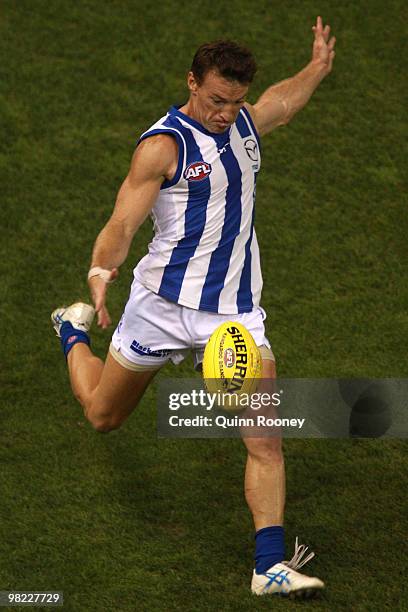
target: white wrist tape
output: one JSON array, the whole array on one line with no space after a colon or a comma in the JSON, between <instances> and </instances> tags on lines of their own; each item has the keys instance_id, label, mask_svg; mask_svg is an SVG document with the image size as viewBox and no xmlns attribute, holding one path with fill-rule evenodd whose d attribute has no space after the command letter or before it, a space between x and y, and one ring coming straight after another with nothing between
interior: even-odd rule
<instances>
[{"instance_id":1,"label":"white wrist tape","mask_svg":"<svg viewBox=\"0 0 408 612\"><path fill-rule=\"evenodd\" d=\"M107 283L115 282L113 281L116 279L110 280L111 270L104 269L98 266L95 266L90 269L88 273L88 280L94 276L98 276Z\"/></svg>"}]
</instances>

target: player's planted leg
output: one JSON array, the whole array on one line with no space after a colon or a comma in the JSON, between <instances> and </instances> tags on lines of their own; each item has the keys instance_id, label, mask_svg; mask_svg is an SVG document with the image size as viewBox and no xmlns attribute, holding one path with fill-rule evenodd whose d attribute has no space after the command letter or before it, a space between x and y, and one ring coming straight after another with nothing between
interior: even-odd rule
<instances>
[{"instance_id":1,"label":"player's planted leg","mask_svg":"<svg viewBox=\"0 0 408 612\"><path fill-rule=\"evenodd\" d=\"M257 433L265 435L243 437L248 453L245 477L245 496L252 514L256 531L255 538L256 545L255 556L256 566L253 573L251 587L252 592L258 595L267 594L277 594L293 597L308 597L324 587L323 582L317 578L306 576L296 571L314 556L314 552L302 560L307 548L296 541L295 553L291 561L284 561L285 555L284 530L283 526L285 497L285 471L281 437L278 430L277 435L266 436L264 431ZM262 367L263 373L262 389L257 390L272 394L273 381L276 377L275 362L270 359L263 359Z\"/></svg>"}]
</instances>

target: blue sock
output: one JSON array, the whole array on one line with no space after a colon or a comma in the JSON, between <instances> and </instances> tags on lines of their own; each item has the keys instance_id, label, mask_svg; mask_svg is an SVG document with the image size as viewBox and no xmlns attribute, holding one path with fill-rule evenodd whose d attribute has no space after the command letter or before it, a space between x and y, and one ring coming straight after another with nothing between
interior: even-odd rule
<instances>
[{"instance_id":1,"label":"blue sock","mask_svg":"<svg viewBox=\"0 0 408 612\"><path fill-rule=\"evenodd\" d=\"M285 551L284 544L284 528L281 526L270 526L258 530L255 535L256 546L255 555L255 568L257 574L265 573L271 566L284 560Z\"/></svg>"},{"instance_id":2,"label":"blue sock","mask_svg":"<svg viewBox=\"0 0 408 612\"><path fill-rule=\"evenodd\" d=\"M81 342L86 344L90 347L90 339L87 333L81 330L75 329L69 321L65 321L61 326L60 331L61 340L61 344L65 357L67 358L69 352L75 344Z\"/></svg>"}]
</instances>

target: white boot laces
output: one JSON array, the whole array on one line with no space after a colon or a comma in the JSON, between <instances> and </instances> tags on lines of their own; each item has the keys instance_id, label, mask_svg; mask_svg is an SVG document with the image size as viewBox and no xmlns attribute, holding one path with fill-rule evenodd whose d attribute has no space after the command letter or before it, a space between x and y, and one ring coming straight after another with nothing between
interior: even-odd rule
<instances>
[{"instance_id":1,"label":"white boot laces","mask_svg":"<svg viewBox=\"0 0 408 612\"><path fill-rule=\"evenodd\" d=\"M302 560L308 549L308 547L304 545L298 545L298 537L296 537L295 546L295 551L293 556L290 561L282 561L286 566L294 570L298 570L302 567L315 556L315 552L310 552L306 557L306 558Z\"/></svg>"}]
</instances>

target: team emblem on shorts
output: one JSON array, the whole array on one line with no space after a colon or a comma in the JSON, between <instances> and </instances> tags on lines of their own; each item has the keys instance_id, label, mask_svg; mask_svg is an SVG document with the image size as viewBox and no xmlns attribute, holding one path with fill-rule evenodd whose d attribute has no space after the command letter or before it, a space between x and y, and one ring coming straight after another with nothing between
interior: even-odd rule
<instances>
[{"instance_id":1,"label":"team emblem on shorts","mask_svg":"<svg viewBox=\"0 0 408 612\"><path fill-rule=\"evenodd\" d=\"M183 175L186 180L191 181L200 181L204 179L211 173L212 169L210 164L204 161L197 161L189 164L185 170Z\"/></svg>"}]
</instances>

